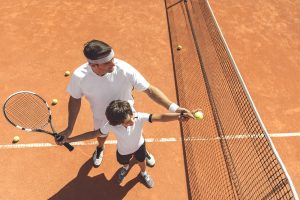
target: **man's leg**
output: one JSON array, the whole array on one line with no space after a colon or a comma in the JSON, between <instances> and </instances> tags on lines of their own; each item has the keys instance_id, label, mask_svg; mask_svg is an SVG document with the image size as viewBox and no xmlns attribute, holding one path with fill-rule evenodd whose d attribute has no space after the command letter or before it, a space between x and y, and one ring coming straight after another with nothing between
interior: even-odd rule
<instances>
[{"instance_id":1,"label":"man's leg","mask_svg":"<svg viewBox=\"0 0 300 200\"><path fill-rule=\"evenodd\" d=\"M155 159L153 155L147 151L146 152L146 162L147 166L152 167L154 167L155 163ZM146 142L144 144L146 147Z\"/></svg>"},{"instance_id":2,"label":"man's leg","mask_svg":"<svg viewBox=\"0 0 300 200\"><path fill-rule=\"evenodd\" d=\"M93 154L93 166L96 168L100 166L102 162L103 158L104 144L107 138L107 136L105 137L97 137L98 145L96 148L95 152Z\"/></svg>"}]
</instances>

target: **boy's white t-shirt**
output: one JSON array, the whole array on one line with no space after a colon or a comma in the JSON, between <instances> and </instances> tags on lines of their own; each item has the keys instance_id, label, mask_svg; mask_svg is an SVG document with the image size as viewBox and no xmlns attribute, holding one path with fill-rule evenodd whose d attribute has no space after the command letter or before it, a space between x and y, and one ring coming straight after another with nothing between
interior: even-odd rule
<instances>
[{"instance_id":1,"label":"boy's white t-shirt","mask_svg":"<svg viewBox=\"0 0 300 200\"><path fill-rule=\"evenodd\" d=\"M107 135L110 131L114 133L116 135L117 141L117 148L118 152L122 155L126 155L131 154L137 151L143 144L145 140L144 141L143 132L143 125L145 121L149 121L149 118L150 114L146 113L142 113L136 112L138 113L134 113L134 123L133 125L126 128L125 127L121 125L113 126L111 125L107 122L100 130L102 134Z\"/></svg>"},{"instance_id":2,"label":"boy's white t-shirt","mask_svg":"<svg viewBox=\"0 0 300 200\"><path fill-rule=\"evenodd\" d=\"M134 100L132 96L132 90L135 89L139 91L143 91L149 88L150 85L140 73L134 68L129 64L121 60L114 58L115 67L113 72L105 74L104 76L99 76L93 72L89 64L85 63L75 70L73 74L70 82L67 88L67 90L72 97L78 99L84 96L89 101L91 109L93 113L94 129L98 129L103 126L107 121L105 114L106 108L112 100L121 100L128 101L133 109Z\"/></svg>"}]
</instances>

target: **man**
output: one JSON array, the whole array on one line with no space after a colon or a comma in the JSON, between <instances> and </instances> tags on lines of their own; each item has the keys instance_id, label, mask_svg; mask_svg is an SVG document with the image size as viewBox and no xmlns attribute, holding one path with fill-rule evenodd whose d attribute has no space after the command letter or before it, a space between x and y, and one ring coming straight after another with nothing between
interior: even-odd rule
<instances>
[{"instance_id":1,"label":"man","mask_svg":"<svg viewBox=\"0 0 300 200\"><path fill-rule=\"evenodd\" d=\"M180 107L174 103L172 103L164 93L154 86L149 84L139 72L129 64L116 58L115 57L112 47L104 42L97 40L91 40L84 45L83 52L88 62L80 66L75 70L67 89L70 95L68 106L68 110L69 114L68 119L68 127L63 131L60 134L68 138L72 133L81 105L81 99L84 95L89 102L93 114L94 130L98 129L106 123L105 110L108 104L113 100L118 99L128 101L134 111L134 100L132 96L132 89L146 93L152 100L168 109L172 112L189 112L189 110ZM93 155L93 162L95 167L99 167L102 161L105 138L97 137L98 143L99 143ZM155 162L153 155L147 153L146 157L146 161L149 166L154 166ZM64 141L57 143L62 144Z\"/></svg>"}]
</instances>

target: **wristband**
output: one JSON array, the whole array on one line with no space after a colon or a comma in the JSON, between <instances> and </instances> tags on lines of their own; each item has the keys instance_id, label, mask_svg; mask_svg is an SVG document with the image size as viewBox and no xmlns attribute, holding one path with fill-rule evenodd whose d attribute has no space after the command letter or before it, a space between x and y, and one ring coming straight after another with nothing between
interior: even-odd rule
<instances>
[{"instance_id":1,"label":"wristband","mask_svg":"<svg viewBox=\"0 0 300 200\"><path fill-rule=\"evenodd\" d=\"M179 107L177 104L173 103L169 106L169 111L172 112L176 112L176 111Z\"/></svg>"}]
</instances>

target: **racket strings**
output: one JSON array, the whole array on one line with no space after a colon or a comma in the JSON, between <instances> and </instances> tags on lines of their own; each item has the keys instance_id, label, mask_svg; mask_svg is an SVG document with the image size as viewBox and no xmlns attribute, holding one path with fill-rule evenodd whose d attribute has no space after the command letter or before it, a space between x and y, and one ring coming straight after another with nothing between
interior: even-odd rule
<instances>
[{"instance_id":1,"label":"racket strings","mask_svg":"<svg viewBox=\"0 0 300 200\"><path fill-rule=\"evenodd\" d=\"M45 124L45 118L43 117L39 118L39 116L34 113L32 113L32 110L27 109L26 110L27 106L24 106L24 109L21 109L13 107L12 108L11 110L13 114L10 115L12 119L10 119L20 126L24 127L25 128L42 128L38 125L42 124ZM22 118L19 117L22 116ZM39 109L35 110L36 111ZM46 115L45 117L47 117Z\"/></svg>"},{"instance_id":2,"label":"racket strings","mask_svg":"<svg viewBox=\"0 0 300 200\"><path fill-rule=\"evenodd\" d=\"M9 99L6 103L4 110L8 119L13 123L24 128L33 129L37 129L45 127L48 123L49 121L50 111L45 101L38 96L34 94L30 93L19 93L15 95L9 98Z\"/></svg>"}]
</instances>

